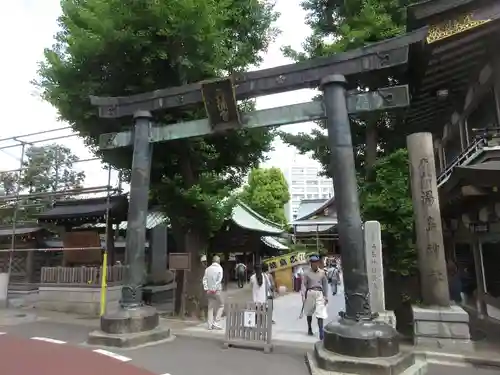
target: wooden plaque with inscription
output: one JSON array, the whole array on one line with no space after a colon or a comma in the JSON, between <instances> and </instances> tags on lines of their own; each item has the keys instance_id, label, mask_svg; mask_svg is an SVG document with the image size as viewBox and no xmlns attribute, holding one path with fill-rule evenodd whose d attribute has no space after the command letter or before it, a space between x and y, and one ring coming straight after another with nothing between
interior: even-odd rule
<instances>
[{"instance_id":1,"label":"wooden plaque with inscription","mask_svg":"<svg viewBox=\"0 0 500 375\"><path fill-rule=\"evenodd\" d=\"M191 258L189 253L170 253L169 255L168 262L170 271L171 270L185 270L189 271L191 268Z\"/></svg>"}]
</instances>

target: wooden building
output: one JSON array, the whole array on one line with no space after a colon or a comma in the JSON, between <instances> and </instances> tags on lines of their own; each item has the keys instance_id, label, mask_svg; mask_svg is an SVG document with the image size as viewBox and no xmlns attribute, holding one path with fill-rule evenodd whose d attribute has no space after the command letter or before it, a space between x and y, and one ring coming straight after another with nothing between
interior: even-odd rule
<instances>
[{"instance_id":1,"label":"wooden building","mask_svg":"<svg viewBox=\"0 0 500 375\"><path fill-rule=\"evenodd\" d=\"M92 265L99 265L102 261L101 241L97 225L108 223L106 243L110 244L108 251L112 262L114 258L114 235L114 225L126 220L128 207L128 197L124 195L110 197L109 202L104 198L81 199L75 200L59 201L55 203L52 208L38 215L38 225L49 228L58 233L58 237L64 248L73 248L74 250L63 250L62 266ZM109 213L109 221L105 220Z\"/></svg>"},{"instance_id":2,"label":"wooden building","mask_svg":"<svg viewBox=\"0 0 500 375\"><path fill-rule=\"evenodd\" d=\"M44 248L46 239L52 237L52 233L34 223L30 225L26 224L18 225L15 229L14 247L12 239L14 231L12 225L0 227L0 269L5 272L11 271L9 286L10 290L17 290L22 291L32 289L34 285L40 282L40 273L41 267L57 265L61 261L61 257L54 253L45 251L38 251L34 249ZM13 252L9 251L14 248Z\"/></svg>"},{"instance_id":3,"label":"wooden building","mask_svg":"<svg viewBox=\"0 0 500 375\"><path fill-rule=\"evenodd\" d=\"M225 280L234 279L234 266L237 260L249 265L250 272L253 264L260 263L263 258L277 255L289 249L286 245L281 242L277 239L286 235L282 226L272 222L260 215L242 202L238 202L233 208L231 216L214 236L210 245L210 253L223 253L226 260L228 261L224 262L225 273L230 276Z\"/></svg>"},{"instance_id":4,"label":"wooden building","mask_svg":"<svg viewBox=\"0 0 500 375\"><path fill-rule=\"evenodd\" d=\"M309 252L314 251L318 252L321 250L329 254L335 254L339 252L338 236L337 229L337 213L334 197L327 199L311 199L301 201L297 213L297 219L292 222L292 228L295 242L303 244Z\"/></svg>"},{"instance_id":5,"label":"wooden building","mask_svg":"<svg viewBox=\"0 0 500 375\"><path fill-rule=\"evenodd\" d=\"M459 265L467 296L467 305L471 310L500 321L500 171L500 52L497 47L500 36L500 2L496 0L487 1L471 0L437 0L424 2L408 8L408 31L428 27L426 43L410 46L410 72L411 104L407 114L405 126L408 134L427 130L433 133L436 165L441 209L445 232L445 248L447 256Z\"/></svg>"}]
</instances>

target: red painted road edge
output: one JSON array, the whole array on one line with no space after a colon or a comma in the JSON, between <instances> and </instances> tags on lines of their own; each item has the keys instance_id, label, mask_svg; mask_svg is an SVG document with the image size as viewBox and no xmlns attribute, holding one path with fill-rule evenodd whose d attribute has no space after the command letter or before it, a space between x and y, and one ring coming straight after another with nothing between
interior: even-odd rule
<instances>
[{"instance_id":1,"label":"red painted road edge","mask_svg":"<svg viewBox=\"0 0 500 375\"><path fill-rule=\"evenodd\" d=\"M0 350L1 356L0 365L2 374L9 375L85 375L93 374L108 375L154 375L153 373L135 366L101 354L95 353L90 350L69 345L62 345L21 338L9 335L1 335L0 340Z\"/></svg>"}]
</instances>

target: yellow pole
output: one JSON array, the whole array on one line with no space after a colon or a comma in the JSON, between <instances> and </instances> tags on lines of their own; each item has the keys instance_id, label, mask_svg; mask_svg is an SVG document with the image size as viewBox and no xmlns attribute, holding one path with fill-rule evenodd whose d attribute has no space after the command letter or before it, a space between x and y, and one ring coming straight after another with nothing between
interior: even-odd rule
<instances>
[{"instance_id":1,"label":"yellow pole","mask_svg":"<svg viewBox=\"0 0 500 375\"><path fill-rule=\"evenodd\" d=\"M100 311L100 316L104 315L106 311L106 307L107 285L107 257L108 255L106 250L103 255L102 269L101 284L101 290Z\"/></svg>"}]
</instances>

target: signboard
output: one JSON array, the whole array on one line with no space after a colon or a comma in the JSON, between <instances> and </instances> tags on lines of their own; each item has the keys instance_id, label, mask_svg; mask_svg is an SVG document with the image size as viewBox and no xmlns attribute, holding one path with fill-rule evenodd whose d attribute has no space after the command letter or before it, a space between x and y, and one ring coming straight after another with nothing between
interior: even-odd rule
<instances>
[{"instance_id":1,"label":"signboard","mask_svg":"<svg viewBox=\"0 0 500 375\"><path fill-rule=\"evenodd\" d=\"M381 227L379 222L375 221L367 221L364 225L364 239L365 253L367 268L367 273L369 285L369 294L370 304L372 312L381 313L385 311L384 279L383 276L382 251L381 232Z\"/></svg>"},{"instance_id":2,"label":"signboard","mask_svg":"<svg viewBox=\"0 0 500 375\"><path fill-rule=\"evenodd\" d=\"M244 311L244 317L243 324L245 328L255 328L256 326L256 315L255 311Z\"/></svg>"},{"instance_id":3,"label":"signboard","mask_svg":"<svg viewBox=\"0 0 500 375\"><path fill-rule=\"evenodd\" d=\"M485 233L489 232L489 227L488 223L482 223L477 222L479 223L470 223L469 226L470 231L474 233Z\"/></svg>"},{"instance_id":4,"label":"signboard","mask_svg":"<svg viewBox=\"0 0 500 375\"><path fill-rule=\"evenodd\" d=\"M283 269L292 267L301 264L307 263L306 254L305 252L298 252L294 253L287 254L280 256L267 259L262 262L269 267L269 271L274 272Z\"/></svg>"},{"instance_id":5,"label":"signboard","mask_svg":"<svg viewBox=\"0 0 500 375\"><path fill-rule=\"evenodd\" d=\"M237 103L235 96L233 83L230 78L229 78L207 82L202 82L201 87L203 100L208 118L212 129L217 130L223 130L225 126L232 127L238 126L240 123L240 118Z\"/></svg>"},{"instance_id":6,"label":"signboard","mask_svg":"<svg viewBox=\"0 0 500 375\"><path fill-rule=\"evenodd\" d=\"M189 271L191 268L191 261L190 254L188 253L170 253L168 256L168 260L169 270L182 270Z\"/></svg>"}]
</instances>

